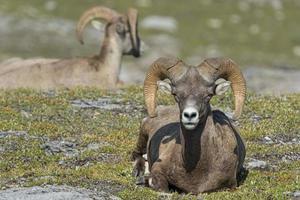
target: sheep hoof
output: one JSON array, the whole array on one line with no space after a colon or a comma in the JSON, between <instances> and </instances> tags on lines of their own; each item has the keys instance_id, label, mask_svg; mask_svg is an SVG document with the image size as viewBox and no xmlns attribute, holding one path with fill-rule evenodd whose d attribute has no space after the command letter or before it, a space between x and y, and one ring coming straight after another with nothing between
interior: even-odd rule
<instances>
[{"instance_id":1,"label":"sheep hoof","mask_svg":"<svg viewBox=\"0 0 300 200\"><path fill-rule=\"evenodd\" d=\"M133 167L134 165L132 175L134 177L139 177L144 175L145 171L145 160L142 156L137 158L136 158Z\"/></svg>"},{"instance_id":2,"label":"sheep hoof","mask_svg":"<svg viewBox=\"0 0 300 200\"><path fill-rule=\"evenodd\" d=\"M135 181L136 185L145 185L145 180L144 176L138 176L136 179L136 183Z\"/></svg>"},{"instance_id":3,"label":"sheep hoof","mask_svg":"<svg viewBox=\"0 0 300 200\"><path fill-rule=\"evenodd\" d=\"M140 169L139 171L139 169L135 167L132 172L132 177L139 177L142 173Z\"/></svg>"}]
</instances>

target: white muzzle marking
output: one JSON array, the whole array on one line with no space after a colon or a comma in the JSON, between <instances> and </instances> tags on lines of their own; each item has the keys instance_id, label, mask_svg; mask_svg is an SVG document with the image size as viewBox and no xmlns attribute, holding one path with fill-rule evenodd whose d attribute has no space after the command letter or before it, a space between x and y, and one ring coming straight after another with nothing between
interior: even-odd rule
<instances>
[{"instance_id":1,"label":"white muzzle marking","mask_svg":"<svg viewBox=\"0 0 300 200\"><path fill-rule=\"evenodd\" d=\"M199 121L199 113L197 109L193 107L189 106L184 109L182 113L181 121L185 128L189 130L193 130L197 125Z\"/></svg>"}]
</instances>

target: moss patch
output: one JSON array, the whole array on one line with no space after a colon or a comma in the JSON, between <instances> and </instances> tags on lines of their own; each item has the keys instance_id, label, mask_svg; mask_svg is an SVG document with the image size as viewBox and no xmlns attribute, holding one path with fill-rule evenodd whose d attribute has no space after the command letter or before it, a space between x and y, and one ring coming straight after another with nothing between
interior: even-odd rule
<instances>
[{"instance_id":1,"label":"moss patch","mask_svg":"<svg viewBox=\"0 0 300 200\"><path fill-rule=\"evenodd\" d=\"M0 138L0 188L49 184L64 184L80 186L89 188L105 186L123 199L157 199L159 194L150 189L136 186L131 175L132 165L130 159L130 154L136 142L138 134L140 121L145 115L142 91L142 87L131 87L112 92L103 91L93 88L79 88L72 90L62 90L43 92L22 89L0 91L0 131L4 132L13 131L24 131L24 135L7 135ZM295 94L281 97L259 96L250 93L245 107L245 111L238 126L247 144L247 157L265 160L276 167L262 171L251 170L244 184L235 190L228 190L202 195L205 199L282 199L287 198L285 192L298 190L300 183L300 159L281 160L284 155L293 155L300 152L300 144L265 144L260 141L265 136L276 136L292 138L300 133L300 94ZM127 105L129 109L119 110L106 110L94 108L81 108L72 106L71 102L75 100L96 100L105 97L114 100L122 99L121 104ZM64 152L49 154L42 148L46 141L63 141L71 141L76 144L77 155L69 156ZM213 98L212 105L229 112L232 106L231 93L221 98ZM173 104L174 100L166 95L160 94L158 100L160 104ZM197 199L193 196L173 194L173 199L183 198L188 199ZM92 144L97 144L94 149Z\"/></svg>"}]
</instances>

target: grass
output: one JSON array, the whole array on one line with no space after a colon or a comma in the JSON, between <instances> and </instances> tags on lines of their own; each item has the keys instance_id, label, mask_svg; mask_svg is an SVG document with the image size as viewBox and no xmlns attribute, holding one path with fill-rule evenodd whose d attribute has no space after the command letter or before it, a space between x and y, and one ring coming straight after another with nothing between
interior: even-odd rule
<instances>
[{"instance_id":1,"label":"grass","mask_svg":"<svg viewBox=\"0 0 300 200\"><path fill-rule=\"evenodd\" d=\"M296 0L289 0L281 1L279 6L273 6L269 3L262 3L258 1L250 3L247 1L233 0L225 1L211 0L191 1L187 2L177 0L175 4L173 0L157 1L159 0L129 0L125 1L97 0L78 0L66 1L58 0L56 9L48 12L45 8L46 1L34 0L29 0L25 2L21 0L14 0L6 1L2 0L0 7L1 12L12 14L22 18L54 18L59 17L65 19L77 20L79 15L86 9L94 5L103 5L114 8L121 11L125 11L130 5L139 8L141 19L151 15L165 15L174 17L178 22L178 30L171 33L165 33L178 39L180 46L180 52L179 56L185 59L195 56L200 57L206 57L214 55L218 55L230 57L242 65L285 66L289 66L300 67L300 39L298 22L300 17L299 9L300 3ZM43 52L44 56L53 57L65 57L70 55L56 55L58 51L48 50L42 46L39 52L20 52L16 49L7 48L7 50L1 50L0 57L7 57L17 54L20 56L36 56ZM141 29L141 36L145 39L149 36L160 33L156 31ZM150 2L150 6L146 7L141 6L138 2Z\"/></svg>"},{"instance_id":2,"label":"grass","mask_svg":"<svg viewBox=\"0 0 300 200\"><path fill-rule=\"evenodd\" d=\"M116 195L124 199L157 199L159 194L150 189L136 186L131 175L132 165L130 159L130 154L136 142L140 122L145 113L143 106L142 87L129 87L113 93L92 88L79 88L71 90L62 90L46 92L41 92L25 89L0 91L0 131L24 131L28 132L28 137L16 137L0 138L0 146L6 150L0 152L0 189L16 186L28 186L50 184L65 184L90 188L100 187L99 182L108 184L117 193ZM240 120L239 129L247 144L247 156L265 160L274 167L264 170L251 170L244 184L235 190L228 190L202 195L206 199L283 199L288 198L284 192L299 190L300 180L300 160L283 162L280 158L286 154L300 152L300 144L285 145L271 144L264 144L259 141L265 136L273 137L278 136L290 138L296 137L300 132L300 94L293 94L279 97L259 96L249 93L244 114ZM79 149L85 148L90 143L107 143L98 149L87 150L74 157L67 157L63 152L52 155L47 154L42 148L45 138L52 140L60 140L75 141ZM82 99L95 100L105 96L110 97L114 100L121 99L123 104L136 106L134 110L111 111L96 109L81 109L71 106L71 100ZM220 98L214 98L212 104L224 110L228 110L232 106L230 94ZM173 98L160 95L158 99L160 104L174 104ZM99 160L102 153L117 156L116 161L104 160ZM186 195L181 199L197 199L193 196ZM254 121L252 116L261 116L260 121ZM173 199L179 199L178 194L173 194ZM81 161L86 164L89 160L89 165L80 165ZM61 165L59 161L64 161L67 165Z\"/></svg>"}]
</instances>

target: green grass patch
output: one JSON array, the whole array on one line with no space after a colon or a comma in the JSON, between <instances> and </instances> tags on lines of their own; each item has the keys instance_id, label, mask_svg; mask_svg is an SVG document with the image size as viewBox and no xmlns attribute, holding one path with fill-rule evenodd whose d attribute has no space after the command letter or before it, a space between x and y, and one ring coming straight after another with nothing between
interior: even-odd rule
<instances>
[{"instance_id":1,"label":"green grass patch","mask_svg":"<svg viewBox=\"0 0 300 200\"><path fill-rule=\"evenodd\" d=\"M0 90L0 131L25 131L27 136L0 137L0 188L10 187L15 185L26 186L49 184L65 184L86 187L96 187L98 181L106 181L121 188L115 194L124 199L157 199L159 194L150 189L136 186L131 176L132 164L130 160L130 154L136 142L139 130L140 121L146 114L144 107L142 87L130 87L116 91L108 92L93 88L79 88L71 90L61 90L45 92L22 89L16 90ZM300 94L293 94L279 97L259 96L249 93L242 117L239 121L238 127L247 144L247 157L252 158L261 158L276 167L262 171L251 170L244 184L234 190L227 190L201 195L206 199L286 199L285 192L299 190L300 180L300 160L293 160L286 162L282 161L281 157L287 154L300 152L300 144L283 145L277 144L265 144L259 141L265 136L273 137L278 136L290 138L296 137L300 132ZM111 111L92 108L85 109L72 106L71 102L75 100L96 100L103 97L110 98L114 101L122 100L121 104L135 106L136 110ZM42 147L45 140L54 141L64 140L75 142L78 150L78 155L71 157L66 156L64 152L51 155L47 154ZM226 111L231 111L232 105L232 94L212 99L212 105ZM158 99L159 104L174 104L173 98L160 92ZM196 199L195 196L188 195L184 196L174 193L172 199ZM97 149L84 150L89 144L101 144ZM116 160L111 161L100 156L105 154L116 156ZM255 117L259 116L259 120L255 121ZM61 161L67 163L62 166Z\"/></svg>"}]
</instances>

